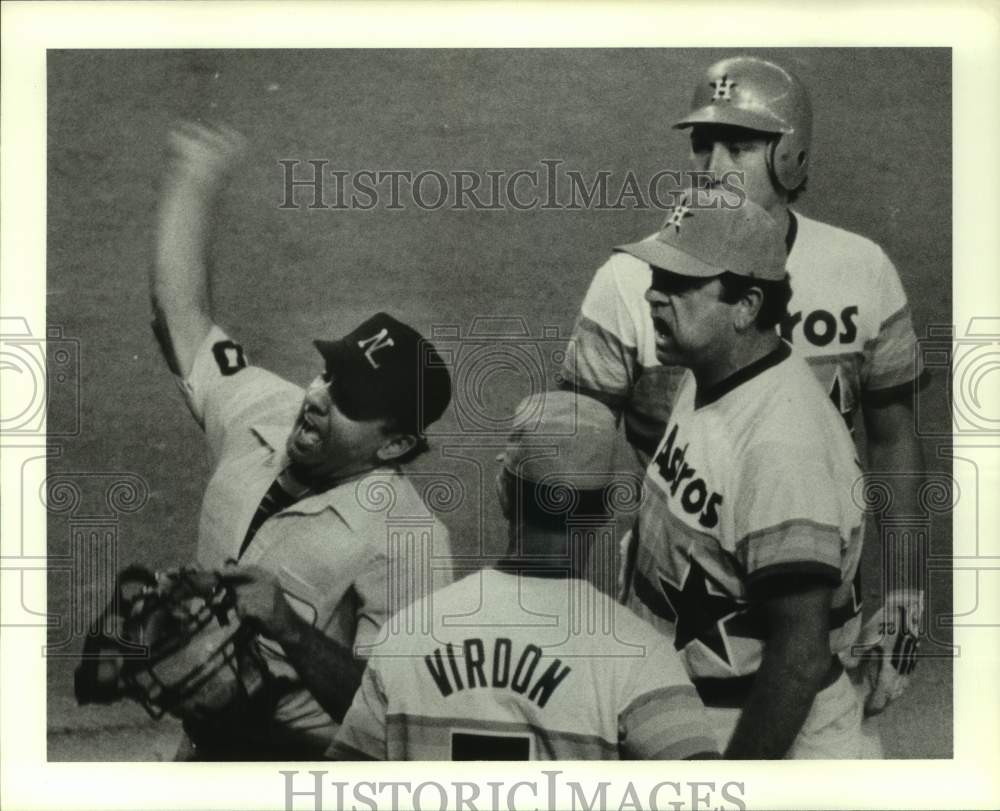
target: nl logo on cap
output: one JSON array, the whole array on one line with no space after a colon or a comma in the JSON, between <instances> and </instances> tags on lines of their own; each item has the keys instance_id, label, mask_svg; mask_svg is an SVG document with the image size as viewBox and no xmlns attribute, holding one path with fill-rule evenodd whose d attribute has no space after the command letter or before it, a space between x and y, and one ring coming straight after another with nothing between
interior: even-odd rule
<instances>
[{"instance_id":1,"label":"nl logo on cap","mask_svg":"<svg viewBox=\"0 0 1000 811\"><path fill-rule=\"evenodd\" d=\"M380 365L374 356L376 352L382 349L395 346L395 342L389 335L388 329L383 327L379 332L369 338L363 339L357 342L358 347L362 349L366 359L373 369L379 369Z\"/></svg>"}]
</instances>

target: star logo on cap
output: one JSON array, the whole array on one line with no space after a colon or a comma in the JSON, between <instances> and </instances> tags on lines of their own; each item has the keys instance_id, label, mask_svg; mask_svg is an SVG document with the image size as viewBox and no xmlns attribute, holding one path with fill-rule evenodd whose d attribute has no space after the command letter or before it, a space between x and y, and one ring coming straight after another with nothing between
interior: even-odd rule
<instances>
[{"instance_id":1,"label":"star logo on cap","mask_svg":"<svg viewBox=\"0 0 1000 811\"><path fill-rule=\"evenodd\" d=\"M690 212L690 207L687 198L684 198L673 210L664 224L664 228L667 229L672 225L675 229L675 233L680 231L683 220L694 215Z\"/></svg>"},{"instance_id":2,"label":"star logo on cap","mask_svg":"<svg viewBox=\"0 0 1000 811\"><path fill-rule=\"evenodd\" d=\"M715 90L711 101L716 101L723 100L728 101L732 100L731 89L737 84L729 79L727 74L709 84Z\"/></svg>"}]
</instances>

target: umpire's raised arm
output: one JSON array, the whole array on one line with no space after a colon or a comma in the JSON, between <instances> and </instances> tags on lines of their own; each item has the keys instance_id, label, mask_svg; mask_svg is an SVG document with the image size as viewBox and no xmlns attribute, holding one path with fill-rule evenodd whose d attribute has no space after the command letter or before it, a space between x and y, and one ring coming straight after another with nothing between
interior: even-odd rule
<instances>
[{"instance_id":1,"label":"umpire's raised arm","mask_svg":"<svg viewBox=\"0 0 1000 811\"><path fill-rule=\"evenodd\" d=\"M168 137L169 159L163 187L159 216L157 251L150 282L154 318L153 328L172 372L185 379L189 374L198 349L213 325L210 295L208 252L214 218L214 207L232 169L245 149L245 139L237 132L226 127L212 128L185 121L173 129Z\"/></svg>"}]
</instances>

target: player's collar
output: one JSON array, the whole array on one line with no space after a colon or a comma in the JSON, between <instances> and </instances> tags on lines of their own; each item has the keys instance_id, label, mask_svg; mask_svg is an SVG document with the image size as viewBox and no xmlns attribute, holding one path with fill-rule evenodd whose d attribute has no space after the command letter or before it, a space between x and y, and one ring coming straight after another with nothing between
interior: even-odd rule
<instances>
[{"instance_id":1,"label":"player's collar","mask_svg":"<svg viewBox=\"0 0 1000 811\"><path fill-rule=\"evenodd\" d=\"M778 346L771 352L737 371L728 377L717 383L704 389L698 388L695 395L695 409L711 404L739 386L787 359L791 353L790 345L782 339Z\"/></svg>"}]
</instances>

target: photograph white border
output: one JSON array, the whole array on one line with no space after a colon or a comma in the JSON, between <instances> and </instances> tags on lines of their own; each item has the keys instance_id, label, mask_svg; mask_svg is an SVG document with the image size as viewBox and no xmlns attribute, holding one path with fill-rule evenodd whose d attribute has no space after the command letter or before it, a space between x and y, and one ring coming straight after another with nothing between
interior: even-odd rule
<instances>
[{"instance_id":1,"label":"photograph white border","mask_svg":"<svg viewBox=\"0 0 1000 811\"><path fill-rule=\"evenodd\" d=\"M40 3L2 3L2 218L2 315L24 317L32 326L45 324L46 48L476 47L883 46L941 46L954 48L954 323L958 332L1000 300L999 182L1000 176L1000 10L989 3L796 3L608 3L266 3L262 2ZM995 564L981 567L977 627L955 627L955 643L961 647L954 678L954 760L928 761L637 764L602 762L598 776L592 763L538 764L535 770L501 764L321 764L331 780L459 780L485 782L544 779L543 770L560 769L560 780L633 782L641 795L661 780L745 783L742 798L748 808L994 808L1000 804L1000 654L1000 587ZM0 662L0 798L5 809L235 809L284 808L284 781L279 769L308 770L306 764L192 764L46 763L44 627L3 629ZM3 550L22 530L45 537L45 512L41 507L19 516L17 442L3 439ZM979 531L979 555L999 555L995 499L980 497L978 518L960 501L954 520L954 539L968 539ZM981 495L1000 491L995 447L981 476ZM995 375L981 394L996 398ZM543 807L527 794L524 807ZM13 401L10 389L2 394L5 408ZM3 585L17 573L3 572ZM934 205L930 189L923 204ZM44 592L32 600L45 605Z\"/></svg>"}]
</instances>

